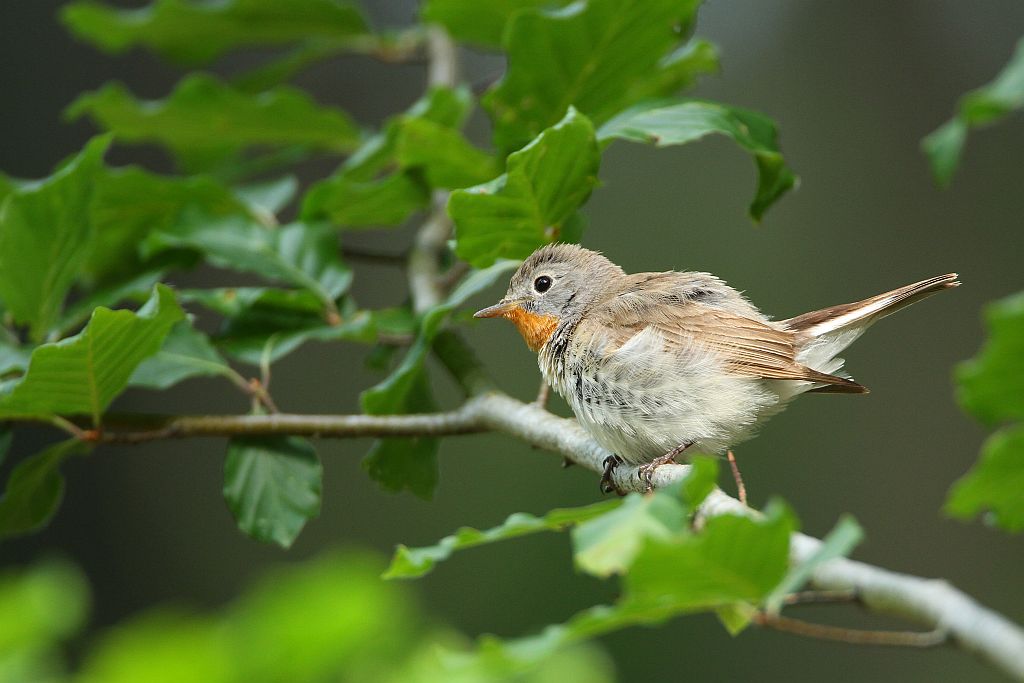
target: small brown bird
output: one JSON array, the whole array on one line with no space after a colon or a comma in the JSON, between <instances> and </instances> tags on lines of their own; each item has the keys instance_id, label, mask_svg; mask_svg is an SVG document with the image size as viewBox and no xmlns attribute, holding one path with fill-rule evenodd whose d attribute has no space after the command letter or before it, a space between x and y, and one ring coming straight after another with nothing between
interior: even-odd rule
<instances>
[{"instance_id":1,"label":"small brown bird","mask_svg":"<svg viewBox=\"0 0 1024 683\"><path fill-rule=\"evenodd\" d=\"M553 244L538 249L518 268L502 301L475 314L476 318L503 317L512 321L535 353L545 381L569 403L582 427L615 456L608 458L601 489L611 490L611 474L619 459L638 466L649 490L653 471L688 449L716 455L753 435L758 426L802 393L867 393L867 389L842 372L843 359L836 357L875 321L939 291L960 285L955 273L935 277L855 303L840 305L773 322L737 291L709 273L673 272L628 274L599 253L569 244Z\"/></svg>"}]
</instances>

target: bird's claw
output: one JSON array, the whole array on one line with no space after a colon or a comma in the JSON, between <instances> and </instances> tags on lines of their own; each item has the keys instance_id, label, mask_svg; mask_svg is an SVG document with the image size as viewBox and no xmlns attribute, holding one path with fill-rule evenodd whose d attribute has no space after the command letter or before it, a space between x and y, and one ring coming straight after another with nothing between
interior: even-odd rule
<instances>
[{"instance_id":1,"label":"bird's claw","mask_svg":"<svg viewBox=\"0 0 1024 683\"><path fill-rule=\"evenodd\" d=\"M604 469L600 483L601 492L606 494L619 491L612 478L615 468L624 462L619 456L613 454L607 457L603 462Z\"/></svg>"},{"instance_id":2,"label":"bird's claw","mask_svg":"<svg viewBox=\"0 0 1024 683\"><path fill-rule=\"evenodd\" d=\"M653 491L653 485L652 481L653 475L656 469L663 465L675 462L675 458L688 448L692 444L687 442L660 456L645 464L638 467L637 474L638 478L644 483L644 492L649 493Z\"/></svg>"}]
</instances>

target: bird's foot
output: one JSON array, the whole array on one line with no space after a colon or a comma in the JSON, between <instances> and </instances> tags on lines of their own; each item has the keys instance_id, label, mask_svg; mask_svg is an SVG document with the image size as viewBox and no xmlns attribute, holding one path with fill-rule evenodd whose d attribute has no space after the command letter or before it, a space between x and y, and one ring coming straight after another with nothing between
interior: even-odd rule
<instances>
[{"instance_id":1,"label":"bird's foot","mask_svg":"<svg viewBox=\"0 0 1024 683\"><path fill-rule=\"evenodd\" d=\"M644 492L649 494L653 489L652 477L657 468L663 465L676 462L674 459L693 444L689 442L685 442L668 452L639 467L637 471L637 476L644 484Z\"/></svg>"},{"instance_id":2,"label":"bird's foot","mask_svg":"<svg viewBox=\"0 0 1024 683\"><path fill-rule=\"evenodd\" d=\"M613 454L607 457L603 462L604 469L600 483L600 488L602 493L619 492L618 488L612 479L615 468L624 462L619 456Z\"/></svg>"}]
</instances>

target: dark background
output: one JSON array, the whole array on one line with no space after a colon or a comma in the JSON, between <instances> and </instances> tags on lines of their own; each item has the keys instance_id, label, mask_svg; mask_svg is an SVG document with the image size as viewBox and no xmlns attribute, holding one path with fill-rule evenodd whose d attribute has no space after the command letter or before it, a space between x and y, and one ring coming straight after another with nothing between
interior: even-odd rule
<instances>
[{"instance_id":1,"label":"dark background","mask_svg":"<svg viewBox=\"0 0 1024 683\"><path fill-rule=\"evenodd\" d=\"M754 504L780 494L797 510L808 533L825 534L841 513L852 512L868 532L855 557L899 571L945 578L1018 622L1024 620L1021 540L983 526L947 520L940 512L949 485L975 461L985 431L957 409L951 377L952 366L975 353L984 338L979 314L985 302L1020 289L1024 203L1023 130L1019 117L971 136L962 167L947 192L933 187L918 141L950 115L958 95L993 78L1024 31L1024 4L1010 0L915 2L709 1L701 12L697 33L721 46L724 72L700 85L695 94L764 111L780 124L786 156L801 176L801 186L754 227L744 214L755 184L751 159L724 139L660 151L618 142L603 157L600 188L585 209L591 223L584 240L629 270L696 269L718 273L777 318L860 298L935 274L958 270L965 285L879 324L846 354L850 371L873 390L869 397L813 396L803 398L737 452ZM95 590L94 624L102 627L149 606L171 602L215 607L273 563L296 562L334 546L355 544L388 553L397 542L425 545L463 524L489 527L515 511L537 512L598 500L597 476L578 468L562 471L555 457L499 436L450 438L441 449L441 485L432 502L382 493L358 467L368 441L321 442L325 471L323 511L288 553L259 545L237 532L221 498L223 441L204 440L104 449L67 465L68 491L60 514L44 533L0 547L0 564L19 564L55 552L83 566ZM4 0L0 8L0 169L19 178L45 175L58 160L78 150L93 131L87 123L63 124L59 113L78 93L116 77L147 98L164 96L182 72L141 52L110 59L72 40L55 20L57 2ZM693 678L807 681L914 680L999 680L996 674L959 651L863 650L752 630L733 641L710 616L679 619L657 630L633 629L604 639L623 681ZM567 537L551 535L521 540L459 556L414 586L432 613L468 633L525 634L615 596L615 586L573 573ZM285 411L355 412L357 392L378 379L362 366L362 347L310 344L274 368L274 396ZM341 105L369 126L408 105L422 91L422 66L386 66L355 57L321 65L298 79L322 102ZM509 325L474 325L466 333L506 390L522 398L533 396L538 380L534 360ZM169 412L239 412L247 406L224 382L198 380L165 394L132 393L115 408ZM405 283L394 269L360 267L355 292L367 306L401 302ZM379 26L409 22L414 7L403 1L369 8ZM467 79L484 80L500 72L499 59L466 53ZM158 152L120 148L107 158L115 164L140 159L160 171L168 168ZM396 246L393 234L353 237L352 243ZM17 452L34 450L48 434L20 438ZM221 71L237 69L252 57L225 59ZM484 141L486 119L478 114L471 130ZM815 613L852 623L844 611ZM500 296L497 289L473 302L482 305ZM208 272L177 280L202 283Z\"/></svg>"}]
</instances>

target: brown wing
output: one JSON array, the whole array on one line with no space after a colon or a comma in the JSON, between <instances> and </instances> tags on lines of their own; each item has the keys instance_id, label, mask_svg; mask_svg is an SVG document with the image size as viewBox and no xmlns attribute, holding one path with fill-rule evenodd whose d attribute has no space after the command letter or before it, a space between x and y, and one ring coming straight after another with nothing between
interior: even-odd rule
<instances>
[{"instance_id":1,"label":"brown wing","mask_svg":"<svg viewBox=\"0 0 1024 683\"><path fill-rule=\"evenodd\" d=\"M736 374L771 379L806 381L823 384L817 391L848 393L865 393L867 389L849 379L823 373L797 362L793 332L775 327L761 318L760 313L737 292L720 281L704 274L664 273L655 278L650 274L630 276L638 280L623 293L606 302L599 312L612 328L620 330L618 343L623 343L645 327L654 327L672 345L678 348L691 348L696 345L713 351L723 359L728 370ZM701 296L688 296L688 292L694 288L698 281Z\"/></svg>"}]
</instances>

